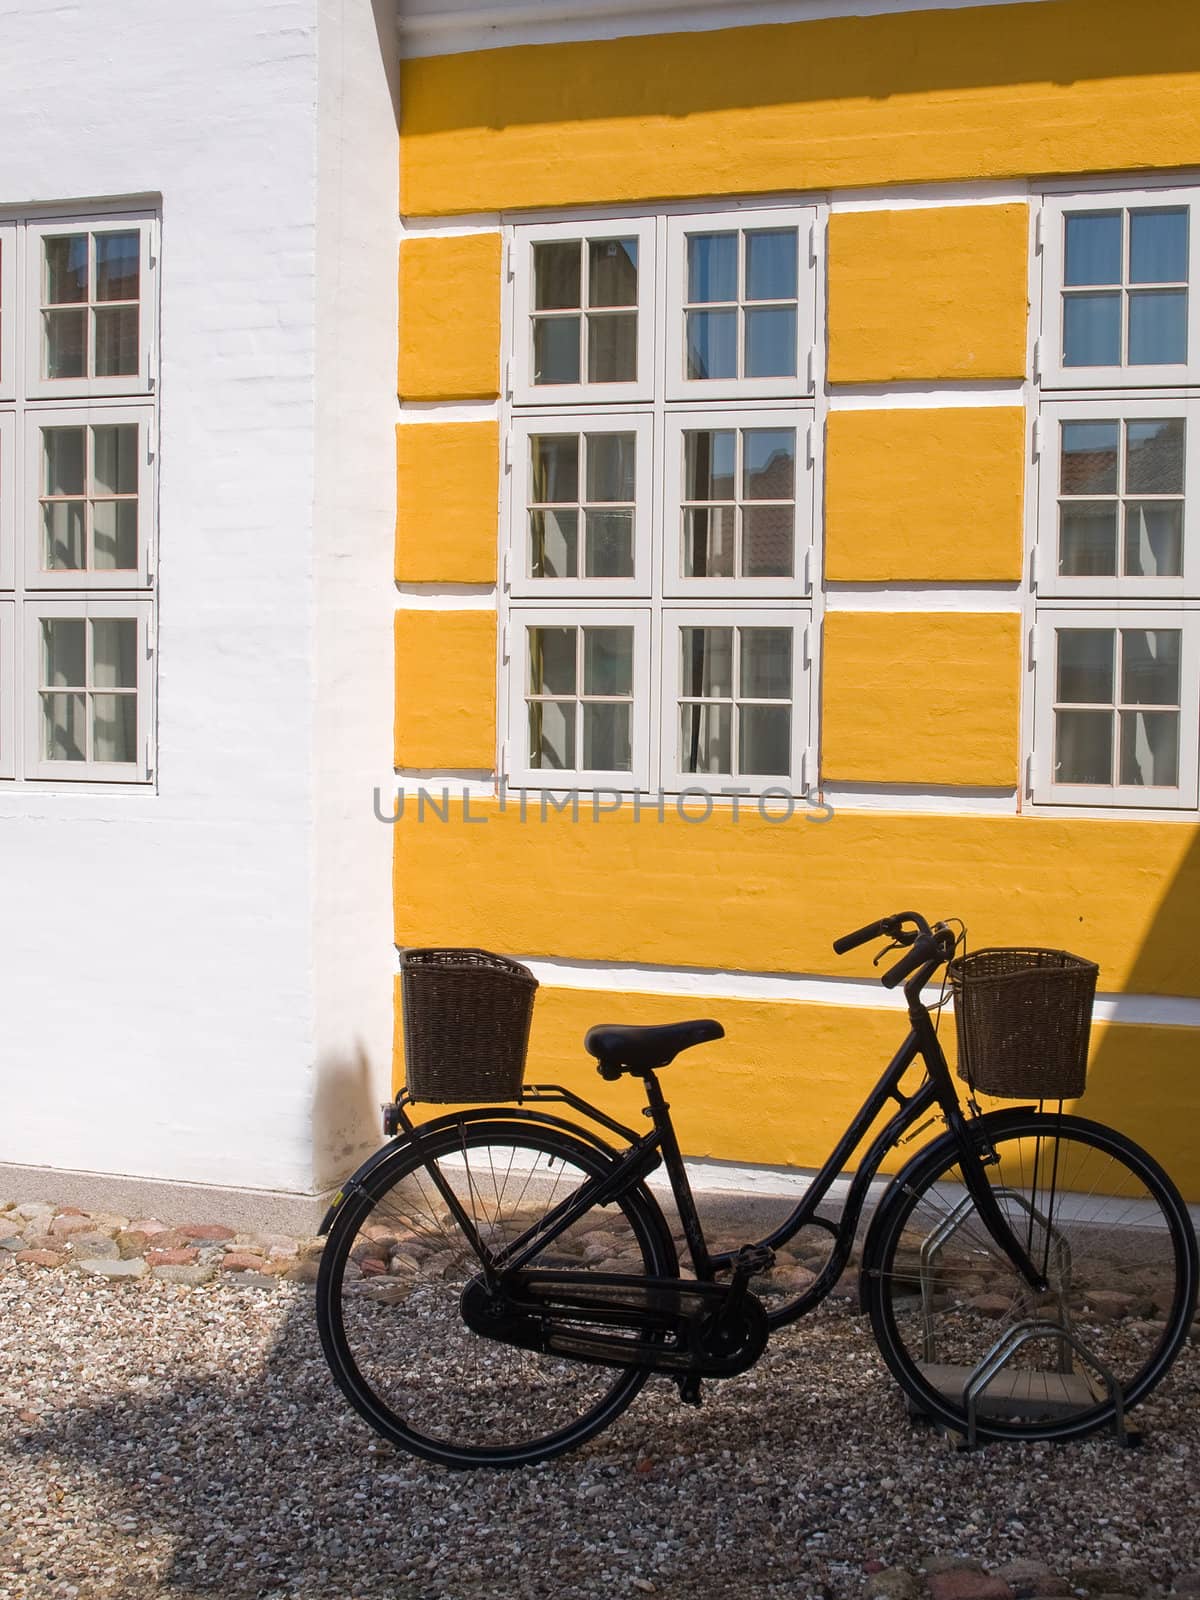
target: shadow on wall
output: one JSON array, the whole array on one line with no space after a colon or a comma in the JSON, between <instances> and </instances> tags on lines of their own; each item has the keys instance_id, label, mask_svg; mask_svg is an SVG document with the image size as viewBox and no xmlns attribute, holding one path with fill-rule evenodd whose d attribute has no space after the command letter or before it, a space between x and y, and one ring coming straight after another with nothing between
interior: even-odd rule
<instances>
[{"instance_id":1,"label":"shadow on wall","mask_svg":"<svg viewBox=\"0 0 1200 1600\"><path fill-rule=\"evenodd\" d=\"M312 1109L314 1179L317 1191L336 1185L383 1143L380 1120L380 1103L387 1091L386 1083L376 1082L365 1051L359 1043L352 1057L324 1058L318 1063Z\"/></svg>"}]
</instances>

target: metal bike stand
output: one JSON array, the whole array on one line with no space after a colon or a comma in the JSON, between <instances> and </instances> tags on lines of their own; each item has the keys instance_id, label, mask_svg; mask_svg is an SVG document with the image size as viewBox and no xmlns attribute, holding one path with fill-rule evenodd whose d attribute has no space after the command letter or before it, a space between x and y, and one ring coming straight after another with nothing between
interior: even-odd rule
<instances>
[{"instance_id":1,"label":"metal bike stand","mask_svg":"<svg viewBox=\"0 0 1200 1600\"><path fill-rule=\"evenodd\" d=\"M964 1388L968 1422L967 1448L972 1449L977 1445L977 1406L979 1398L1001 1371L1026 1344L1038 1339L1053 1338L1062 1345L1069 1344L1099 1375L1105 1384L1115 1412L1114 1423L1117 1439L1122 1446L1130 1445L1131 1439L1126 1428L1123 1395L1112 1373L1070 1328L1038 1321L1025 1321L1007 1330L975 1369Z\"/></svg>"}]
</instances>

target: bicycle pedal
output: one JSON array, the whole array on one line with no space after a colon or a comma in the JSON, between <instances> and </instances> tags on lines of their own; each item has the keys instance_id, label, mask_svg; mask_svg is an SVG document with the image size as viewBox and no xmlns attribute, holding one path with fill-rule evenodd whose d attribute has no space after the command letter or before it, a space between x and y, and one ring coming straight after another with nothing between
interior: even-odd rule
<instances>
[{"instance_id":1,"label":"bicycle pedal","mask_svg":"<svg viewBox=\"0 0 1200 1600\"><path fill-rule=\"evenodd\" d=\"M770 1247L761 1244L743 1245L734 1256L734 1278L746 1279L770 1271L775 1263L775 1253Z\"/></svg>"},{"instance_id":2,"label":"bicycle pedal","mask_svg":"<svg viewBox=\"0 0 1200 1600\"><path fill-rule=\"evenodd\" d=\"M698 1408L702 1405L702 1381L700 1377L694 1374L680 1375L676 1381L682 1403Z\"/></svg>"}]
</instances>

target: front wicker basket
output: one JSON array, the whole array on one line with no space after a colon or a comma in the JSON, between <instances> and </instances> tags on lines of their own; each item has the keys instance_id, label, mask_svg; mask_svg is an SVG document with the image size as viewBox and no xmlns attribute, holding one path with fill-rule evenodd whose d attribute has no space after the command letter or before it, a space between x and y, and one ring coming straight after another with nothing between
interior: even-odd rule
<instances>
[{"instance_id":1,"label":"front wicker basket","mask_svg":"<svg viewBox=\"0 0 1200 1600\"><path fill-rule=\"evenodd\" d=\"M1038 1100L1076 1098L1084 1092L1092 1008L1098 972L1096 964L1060 950L1029 948L992 948L967 953L949 964L956 1018L959 1075L980 1092L997 1097Z\"/></svg>"},{"instance_id":2,"label":"front wicker basket","mask_svg":"<svg viewBox=\"0 0 1200 1600\"><path fill-rule=\"evenodd\" d=\"M407 1093L415 1100L433 1102L506 1101L520 1098L537 979L519 962L477 949L418 948L401 952L402 1004Z\"/></svg>"}]
</instances>

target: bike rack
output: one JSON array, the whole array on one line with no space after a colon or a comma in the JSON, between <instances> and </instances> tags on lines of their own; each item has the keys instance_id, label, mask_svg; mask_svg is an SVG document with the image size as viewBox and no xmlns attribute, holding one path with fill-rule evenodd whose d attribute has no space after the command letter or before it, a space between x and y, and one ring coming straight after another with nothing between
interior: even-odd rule
<instances>
[{"instance_id":1,"label":"bike rack","mask_svg":"<svg viewBox=\"0 0 1200 1600\"><path fill-rule=\"evenodd\" d=\"M1054 1338L1061 1347L1068 1344L1098 1373L1106 1385L1114 1410L1114 1425L1117 1438L1122 1447L1132 1442L1126 1426L1122 1392L1112 1373L1073 1331L1061 1325L1026 1320L1008 1329L974 1370L964 1389L968 1418L967 1448L972 1449L977 1446L977 1414L979 1398L1002 1370L1025 1345L1037 1339ZM1060 1359L1060 1371L1065 1372L1071 1368L1062 1368Z\"/></svg>"}]
</instances>

